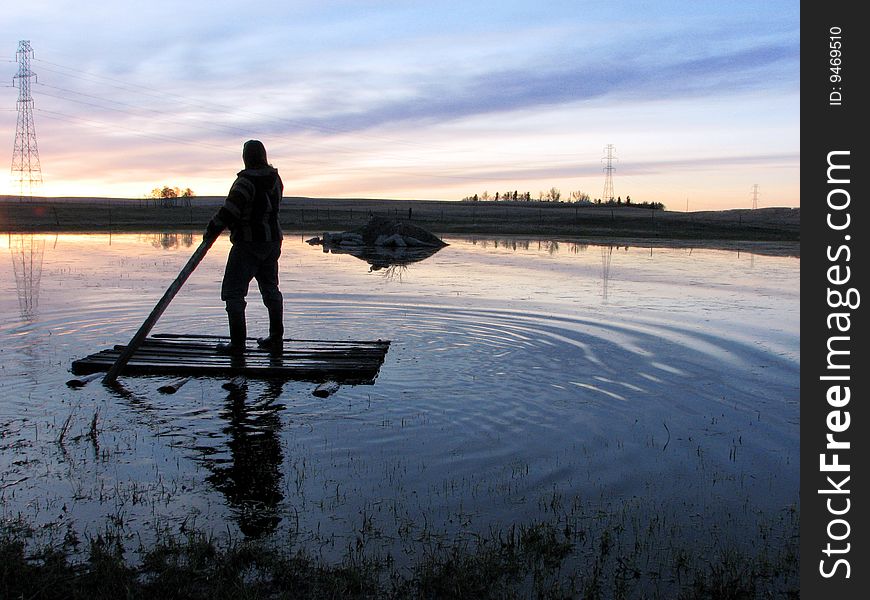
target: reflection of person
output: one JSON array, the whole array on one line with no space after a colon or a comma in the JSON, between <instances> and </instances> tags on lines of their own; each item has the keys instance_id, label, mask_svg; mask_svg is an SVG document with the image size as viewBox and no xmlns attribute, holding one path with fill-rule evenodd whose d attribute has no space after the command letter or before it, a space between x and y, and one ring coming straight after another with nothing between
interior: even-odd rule
<instances>
[{"instance_id":1,"label":"reflection of person","mask_svg":"<svg viewBox=\"0 0 870 600\"><path fill-rule=\"evenodd\" d=\"M248 394L247 383L230 391L226 411L221 415L229 421L224 431L229 437L227 443L231 456L229 461L205 460L212 473L207 479L218 490L224 494L230 507L234 510L240 530L244 535L254 538L269 534L275 530L281 519L278 508L283 496L281 489L281 472L282 452L278 434L281 425L279 411L284 407L273 403L282 393L282 382L268 382L264 391L257 400L258 409L254 411L248 409Z\"/></svg>"},{"instance_id":2,"label":"reflection of person","mask_svg":"<svg viewBox=\"0 0 870 600\"><path fill-rule=\"evenodd\" d=\"M269 316L269 337L257 339L260 346L269 349L280 349L283 336L283 297L278 286L278 259L281 253L282 234L278 217L279 207L283 193L283 183L276 168L268 164L265 146L259 140L249 140L244 145L242 155L245 168L239 172L223 205L209 223L204 238L215 239L225 227L229 228L232 245L227 261L221 289L221 299L226 302L231 343L218 345L218 351L237 355L244 352L247 331L245 318L246 296L252 279L256 279Z\"/></svg>"}]
</instances>

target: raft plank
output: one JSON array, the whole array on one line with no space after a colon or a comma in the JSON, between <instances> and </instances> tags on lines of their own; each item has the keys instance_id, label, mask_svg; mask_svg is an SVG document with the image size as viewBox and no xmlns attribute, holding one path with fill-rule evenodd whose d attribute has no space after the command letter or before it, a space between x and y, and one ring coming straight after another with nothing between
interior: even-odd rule
<instances>
[{"instance_id":1,"label":"raft plank","mask_svg":"<svg viewBox=\"0 0 870 600\"><path fill-rule=\"evenodd\" d=\"M293 379L317 382L334 381L342 383L373 383L391 343L383 340L366 341L285 340L283 352L278 353L258 348L254 340L242 356L235 357L216 352L216 342L227 339L226 336L171 334L158 334L144 340L132 355L124 370L125 374L192 376L244 376L248 377ZM74 374L82 375L110 370L127 346L119 345L113 348L100 351L73 362L71 369Z\"/></svg>"},{"instance_id":2,"label":"raft plank","mask_svg":"<svg viewBox=\"0 0 870 600\"><path fill-rule=\"evenodd\" d=\"M286 349L279 356L284 358L305 357L340 358L346 356L366 356L379 357L385 353L383 349L360 348L356 349L333 350L327 349ZM219 355L214 348L191 347L187 346L179 347L157 347L143 344L136 352L151 354L170 354L176 356L204 356ZM265 356L273 356L269 351L255 348L247 348L245 354L250 357ZM112 350L122 351L126 346L115 346Z\"/></svg>"}]
</instances>

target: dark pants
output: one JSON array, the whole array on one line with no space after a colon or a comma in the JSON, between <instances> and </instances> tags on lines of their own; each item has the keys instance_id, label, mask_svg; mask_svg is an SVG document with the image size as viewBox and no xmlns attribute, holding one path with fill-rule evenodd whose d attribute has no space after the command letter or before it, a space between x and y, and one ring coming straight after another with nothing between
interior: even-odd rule
<instances>
[{"instance_id":1,"label":"dark pants","mask_svg":"<svg viewBox=\"0 0 870 600\"><path fill-rule=\"evenodd\" d=\"M227 313L245 311L247 294L251 280L256 278L263 302L270 311L283 305L283 297L278 286L278 259L281 253L281 240L272 242L234 242L228 257L221 289L221 298L226 304Z\"/></svg>"}]
</instances>

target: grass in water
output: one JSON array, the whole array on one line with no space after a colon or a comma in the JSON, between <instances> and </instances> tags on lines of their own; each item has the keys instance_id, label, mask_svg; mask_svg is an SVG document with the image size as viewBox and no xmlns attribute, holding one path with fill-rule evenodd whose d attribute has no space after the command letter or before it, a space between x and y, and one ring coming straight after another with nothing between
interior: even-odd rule
<instances>
[{"instance_id":1,"label":"grass in water","mask_svg":"<svg viewBox=\"0 0 870 600\"><path fill-rule=\"evenodd\" d=\"M220 541L200 531L180 536L163 536L149 548L139 548L137 560L127 556L120 534L109 531L88 540L85 549L72 533L62 541L33 548L33 530L22 522L5 523L0 534L0 598L66 599L137 598L243 599L278 598L591 598L799 598L797 511L775 523L764 526L752 553L727 547L701 549L685 546L653 523L639 528L625 513L598 521L598 527L590 527L590 520L558 520L513 527L483 536L464 534L453 539L424 542L412 561L400 564L390 556L373 556L360 545L349 549L341 562L327 563L290 544L280 546L274 541Z\"/></svg>"}]
</instances>

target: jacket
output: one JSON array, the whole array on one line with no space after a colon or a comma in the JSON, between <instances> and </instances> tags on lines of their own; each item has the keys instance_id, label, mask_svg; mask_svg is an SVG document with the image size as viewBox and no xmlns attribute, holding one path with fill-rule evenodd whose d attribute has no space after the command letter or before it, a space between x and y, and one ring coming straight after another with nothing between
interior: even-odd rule
<instances>
[{"instance_id":1,"label":"jacket","mask_svg":"<svg viewBox=\"0 0 870 600\"><path fill-rule=\"evenodd\" d=\"M227 227L230 231L231 242L260 242L281 241L282 235L278 215L283 192L283 183L276 169L270 166L245 169L239 172L224 203L212 220L212 225L219 228Z\"/></svg>"}]
</instances>

